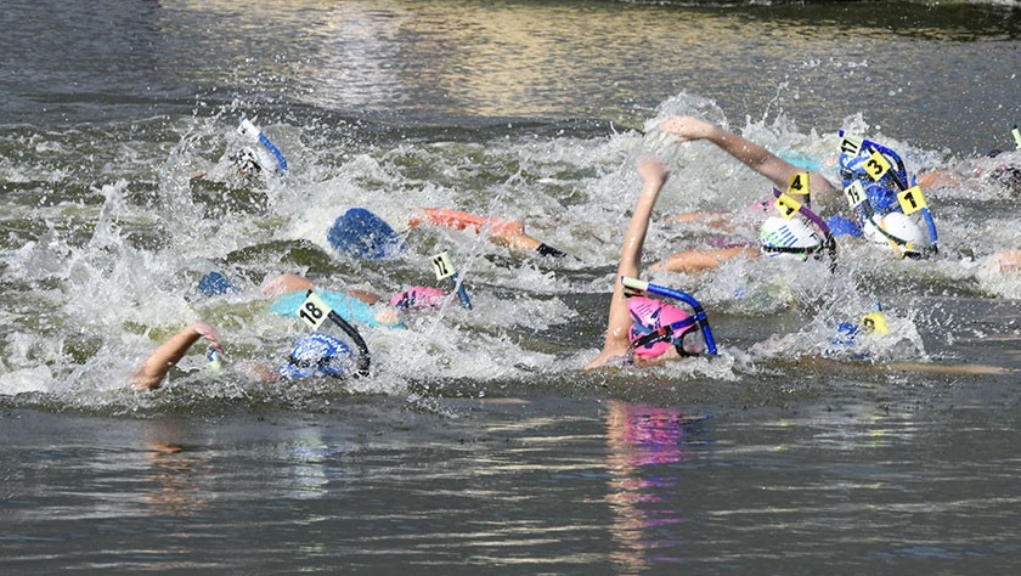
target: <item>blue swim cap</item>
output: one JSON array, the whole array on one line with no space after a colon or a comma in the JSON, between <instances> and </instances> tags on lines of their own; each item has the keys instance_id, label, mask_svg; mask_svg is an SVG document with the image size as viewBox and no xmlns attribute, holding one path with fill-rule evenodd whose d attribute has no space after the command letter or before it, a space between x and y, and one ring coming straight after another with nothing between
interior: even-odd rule
<instances>
[{"instance_id":1,"label":"blue swim cap","mask_svg":"<svg viewBox=\"0 0 1021 576\"><path fill-rule=\"evenodd\" d=\"M204 275L200 280L198 284L199 291L204 295L209 296L226 294L233 287L229 279L219 272L213 271Z\"/></svg>"},{"instance_id":2,"label":"blue swim cap","mask_svg":"<svg viewBox=\"0 0 1021 576\"><path fill-rule=\"evenodd\" d=\"M355 363L351 350L344 342L332 336L317 332L308 334L298 339L295 343L287 363L278 367L278 372L283 378L288 380L316 376L327 376L337 378L346 377Z\"/></svg>"}]
</instances>

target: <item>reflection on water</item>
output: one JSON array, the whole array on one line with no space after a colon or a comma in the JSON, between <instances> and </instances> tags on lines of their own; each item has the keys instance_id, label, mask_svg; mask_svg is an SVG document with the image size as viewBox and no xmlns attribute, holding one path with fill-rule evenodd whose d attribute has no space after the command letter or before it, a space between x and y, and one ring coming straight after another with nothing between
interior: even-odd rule
<instances>
[{"instance_id":1,"label":"reflection on water","mask_svg":"<svg viewBox=\"0 0 1021 576\"><path fill-rule=\"evenodd\" d=\"M607 465L610 475L607 498L615 519L609 528L617 546L611 558L629 573L638 573L655 563L667 562L669 557L679 558L678 554L683 547L679 532L672 526L688 521L691 511L677 508L690 497L681 493L697 491L697 486L681 477L684 468L678 465L697 456L688 452L690 445L705 442L698 438L704 418L690 418L678 409L614 402L610 402L606 413Z\"/></svg>"}]
</instances>

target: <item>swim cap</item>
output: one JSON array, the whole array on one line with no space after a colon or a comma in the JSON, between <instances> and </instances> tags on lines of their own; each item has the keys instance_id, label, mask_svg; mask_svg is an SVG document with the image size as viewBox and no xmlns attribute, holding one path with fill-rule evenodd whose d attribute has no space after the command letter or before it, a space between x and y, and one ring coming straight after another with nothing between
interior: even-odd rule
<instances>
[{"instance_id":1,"label":"swim cap","mask_svg":"<svg viewBox=\"0 0 1021 576\"><path fill-rule=\"evenodd\" d=\"M248 177L254 177L258 175L262 172L263 168L259 155L253 148L246 146L239 151L229 155L228 159L240 173Z\"/></svg>"},{"instance_id":2,"label":"swim cap","mask_svg":"<svg viewBox=\"0 0 1021 576\"><path fill-rule=\"evenodd\" d=\"M208 296L225 294L233 288L232 284L226 276L216 271L211 271L203 276L198 283L198 289L204 295Z\"/></svg>"},{"instance_id":3,"label":"swim cap","mask_svg":"<svg viewBox=\"0 0 1021 576\"><path fill-rule=\"evenodd\" d=\"M884 216L868 220L863 227L865 234L872 242L888 246L895 250L900 256L917 259L931 246L928 236L912 218L900 212L892 212Z\"/></svg>"},{"instance_id":4,"label":"swim cap","mask_svg":"<svg viewBox=\"0 0 1021 576\"><path fill-rule=\"evenodd\" d=\"M705 344L699 340L695 324L690 315L676 307L657 300L641 296L629 298L628 310L633 322L628 337L633 344L641 338L661 328L686 320L690 322L687 326L677 329L666 339L642 345L634 349L634 354L640 358L647 359L655 358L667 352L671 346L675 347L680 355L696 355L705 351Z\"/></svg>"},{"instance_id":5,"label":"swim cap","mask_svg":"<svg viewBox=\"0 0 1021 576\"><path fill-rule=\"evenodd\" d=\"M288 359L288 363L278 367L278 372L283 378L288 380L316 376L325 376L341 378L346 376L354 364L353 354L348 346L342 341L332 336L317 332L304 335L296 341Z\"/></svg>"},{"instance_id":6,"label":"swim cap","mask_svg":"<svg viewBox=\"0 0 1021 576\"><path fill-rule=\"evenodd\" d=\"M794 255L803 260L808 254L820 249L823 245L823 241L817 233L803 221L795 218L789 219L774 216L767 219L763 224L760 230L759 239L762 251L771 257L775 257L783 255Z\"/></svg>"},{"instance_id":7,"label":"swim cap","mask_svg":"<svg viewBox=\"0 0 1021 576\"><path fill-rule=\"evenodd\" d=\"M394 295L389 302L390 305L402 309L427 307L436 308L440 307L445 296L444 292L436 288L421 286L414 286Z\"/></svg>"}]
</instances>

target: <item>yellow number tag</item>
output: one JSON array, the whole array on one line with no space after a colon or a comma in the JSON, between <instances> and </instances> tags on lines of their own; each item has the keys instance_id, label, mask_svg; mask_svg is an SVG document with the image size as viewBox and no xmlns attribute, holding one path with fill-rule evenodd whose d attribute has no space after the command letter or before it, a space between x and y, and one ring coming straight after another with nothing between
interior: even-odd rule
<instances>
[{"instance_id":1,"label":"yellow number tag","mask_svg":"<svg viewBox=\"0 0 1021 576\"><path fill-rule=\"evenodd\" d=\"M866 194L863 186L860 181L855 181L843 190L846 198L851 208L855 208L856 207L866 200Z\"/></svg>"},{"instance_id":2,"label":"yellow number tag","mask_svg":"<svg viewBox=\"0 0 1021 576\"><path fill-rule=\"evenodd\" d=\"M880 312L873 312L863 316L861 320L863 326L866 331L881 334L887 334L889 331L885 316Z\"/></svg>"},{"instance_id":3,"label":"yellow number tag","mask_svg":"<svg viewBox=\"0 0 1021 576\"><path fill-rule=\"evenodd\" d=\"M882 154L878 152L874 152L865 163L865 171L871 176L874 181L877 181L891 169L891 165Z\"/></svg>"},{"instance_id":4,"label":"yellow number tag","mask_svg":"<svg viewBox=\"0 0 1021 576\"><path fill-rule=\"evenodd\" d=\"M854 156L858 155L863 144L863 139L858 137L848 135L843 138L840 146L841 152Z\"/></svg>"},{"instance_id":5,"label":"yellow number tag","mask_svg":"<svg viewBox=\"0 0 1021 576\"><path fill-rule=\"evenodd\" d=\"M810 195L809 178L809 172L803 172L794 175L791 177L789 186L787 192L789 194Z\"/></svg>"},{"instance_id":6,"label":"yellow number tag","mask_svg":"<svg viewBox=\"0 0 1021 576\"><path fill-rule=\"evenodd\" d=\"M447 252L443 252L431 258L436 275L437 280L441 280L453 276L457 271L452 262Z\"/></svg>"},{"instance_id":7,"label":"yellow number tag","mask_svg":"<svg viewBox=\"0 0 1021 576\"><path fill-rule=\"evenodd\" d=\"M792 197L786 194L782 194L774 201L774 205L783 218L788 219L792 218L801 209L801 203L800 203Z\"/></svg>"},{"instance_id":8,"label":"yellow number tag","mask_svg":"<svg viewBox=\"0 0 1021 576\"><path fill-rule=\"evenodd\" d=\"M314 330L319 328L327 319L332 309L325 301L314 292L310 290L305 300L301 305L298 311L298 316Z\"/></svg>"},{"instance_id":9,"label":"yellow number tag","mask_svg":"<svg viewBox=\"0 0 1021 576\"><path fill-rule=\"evenodd\" d=\"M900 193L897 197L901 207L905 215L909 215L928 206L920 187L917 185Z\"/></svg>"}]
</instances>

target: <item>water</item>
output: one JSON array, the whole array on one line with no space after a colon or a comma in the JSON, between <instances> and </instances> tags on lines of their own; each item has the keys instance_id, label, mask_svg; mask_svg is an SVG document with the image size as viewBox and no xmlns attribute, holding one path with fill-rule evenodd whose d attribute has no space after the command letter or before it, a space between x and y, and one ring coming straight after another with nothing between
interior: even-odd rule
<instances>
[{"instance_id":1,"label":"water","mask_svg":"<svg viewBox=\"0 0 1021 576\"><path fill-rule=\"evenodd\" d=\"M843 245L836 273L823 263L733 262L710 274L650 276L698 296L708 308L722 355L647 371L581 373L598 349L619 241L638 185L632 161L640 153L662 154L673 171L657 212L744 208L769 193L762 181L706 145L670 146L642 132L670 113L696 112L786 154L823 158L837 148L839 129L857 130L900 150L912 168L970 169L990 163L976 155L1013 146L1008 130L1021 118L1017 3L822 3L330 2L309 0L265 3L169 2L8 2L0 42L0 252L0 405L3 573L193 571L270 574L295 572L546 573L1002 573L1017 567L1016 494L1018 287L1016 276L990 273L981 259L998 248L1016 246L1017 198L982 179L926 192L940 223L941 255L924 263L882 259L865 246ZM412 284L438 285L427 259L443 249L453 255L469 286L475 307L411 316L408 331L364 330L375 364L370 379L271 387L231 374L205 375L198 349L156 394L129 391L130 374L155 343L199 316L221 326L231 362L280 358L302 326L264 313L256 286L279 271L301 272L326 285L390 293ZM412 209L442 206L525 220L529 232L574 257L552 262L519 254L466 233L404 226ZM338 256L325 242L325 228L348 206L366 206L396 225L412 249L395 262L360 262ZM233 176L226 157L243 144L234 129L242 112L254 118L288 158L288 174L248 184ZM834 357L827 349L838 323L866 313L879 300L893 332ZM708 231L656 223L646 244L649 261L706 238ZM210 269L225 272L240 290L206 299L194 287Z\"/></svg>"}]
</instances>

